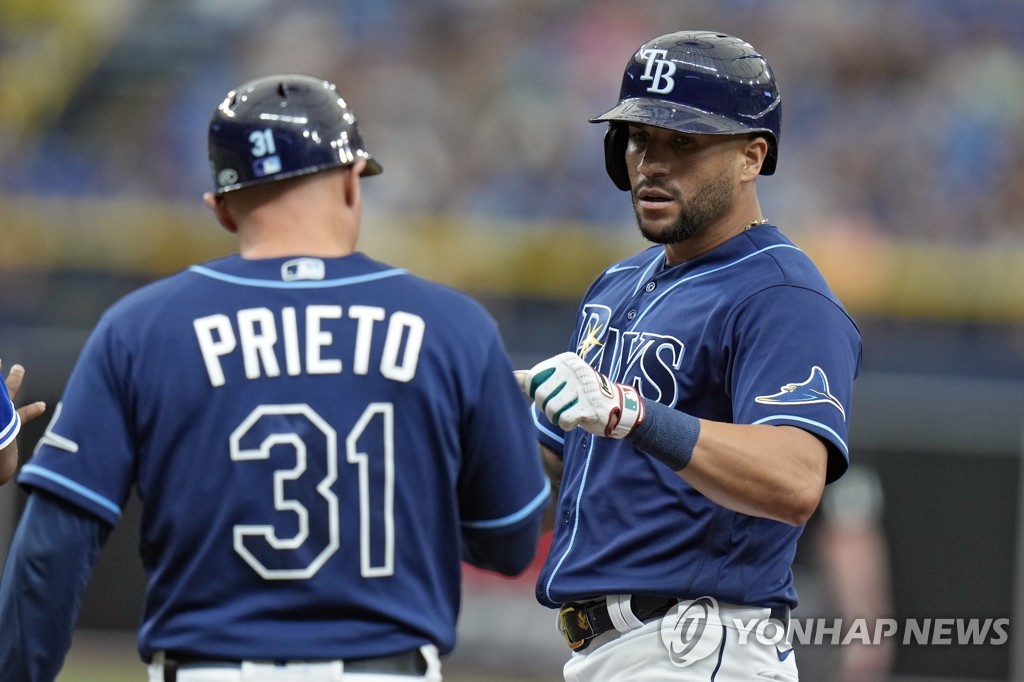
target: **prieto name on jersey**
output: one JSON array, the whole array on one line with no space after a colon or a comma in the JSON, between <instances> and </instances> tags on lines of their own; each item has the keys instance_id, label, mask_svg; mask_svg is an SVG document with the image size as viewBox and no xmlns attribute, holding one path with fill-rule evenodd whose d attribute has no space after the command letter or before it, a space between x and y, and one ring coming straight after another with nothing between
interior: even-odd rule
<instances>
[{"instance_id":1,"label":"prieto name on jersey","mask_svg":"<svg viewBox=\"0 0 1024 682\"><path fill-rule=\"evenodd\" d=\"M388 311L378 306L309 305L302 308L301 323L299 312L295 307L285 307L279 310L263 307L241 309L231 315L219 313L198 318L193 321L194 332L212 387L224 386L227 381L222 359L240 354L246 380L267 377L338 374L349 371L357 375L366 375L375 370L385 379L407 383L415 377L425 332L425 321L418 315L402 311ZM354 337L353 351L350 358L338 358L333 330L343 330ZM372 363L372 350L379 335L384 335L383 351L377 363ZM279 349L283 356L283 364L278 359Z\"/></svg>"}]
</instances>

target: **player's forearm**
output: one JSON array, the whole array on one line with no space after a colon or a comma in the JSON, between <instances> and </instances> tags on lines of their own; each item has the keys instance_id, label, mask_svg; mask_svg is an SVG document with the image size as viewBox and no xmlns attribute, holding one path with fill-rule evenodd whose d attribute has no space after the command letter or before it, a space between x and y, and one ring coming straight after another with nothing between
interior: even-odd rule
<instances>
[{"instance_id":1,"label":"player's forearm","mask_svg":"<svg viewBox=\"0 0 1024 682\"><path fill-rule=\"evenodd\" d=\"M732 510L797 525L804 523L817 506L823 490L827 457L825 446L814 436L800 429L784 426L741 425L703 420L645 398L645 419L627 438L638 449L656 458L677 473L708 498Z\"/></svg>"},{"instance_id":2,"label":"player's forearm","mask_svg":"<svg viewBox=\"0 0 1024 682\"><path fill-rule=\"evenodd\" d=\"M19 454L17 442L13 440L10 444L0 449L0 485L7 483L13 478L17 470Z\"/></svg>"},{"instance_id":3,"label":"player's forearm","mask_svg":"<svg viewBox=\"0 0 1024 682\"><path fill-rule=\"evenodd\" d=\"M826 447L817 437L794 426L743 425L701 420L701 432L689 464L678 473L708 498L728 508L750 515L768 518L794 525L804 524L817 507L824 488L827 459Z\"/></svg>"},{"instance_id":4,"label":"player's forearm","mask_svg":"<svg viewBox=\"0 0 1024 682\"><path fill-rule=\"evenodd\" d=\"M609 381L575 354L568 351L515 374L521 388L553 424L566 431L578 426L599 437L625 438L638 449L658 459L710 499L735 511L800 526L809 518L820 501L826 476L827 448L816 436L795 427L733 424L703 420L641 396L634 387Z\"/></svg>"}]
</instances>

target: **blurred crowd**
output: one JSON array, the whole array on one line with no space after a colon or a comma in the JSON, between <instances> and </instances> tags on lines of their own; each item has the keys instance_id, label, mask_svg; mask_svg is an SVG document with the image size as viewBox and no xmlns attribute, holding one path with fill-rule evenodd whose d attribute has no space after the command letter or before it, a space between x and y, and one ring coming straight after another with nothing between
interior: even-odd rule
<instances>
[{"instance_id":1,"label":"blurred crowd","mask_svg":"<svg viewBox=\"0 0 1024 682\"><path fill-rule=\"evenodd\" d=\"M333 79L359 116L368 147L385 167L385 175L364 187L372 207L398 215L449 215L476 220L580 222L600 231L633 223L629 205L603 174L602 126L586 122L614 104L624 64L638 44L655 35L683 28L706 28L739 35L757 46L773 65L784 97L779 172L762 180L765 216L791 232L833 230L964 244L1024 244L1024 4L1016 0L693 0L416 0L122 0L125 20L88 73L79 78L44 127L8 134L0 174L0 193L130 197L193 202L210 186L203 134L213 106L231 86L267 72L302 71Z\"/></svg>"}]
</instances>

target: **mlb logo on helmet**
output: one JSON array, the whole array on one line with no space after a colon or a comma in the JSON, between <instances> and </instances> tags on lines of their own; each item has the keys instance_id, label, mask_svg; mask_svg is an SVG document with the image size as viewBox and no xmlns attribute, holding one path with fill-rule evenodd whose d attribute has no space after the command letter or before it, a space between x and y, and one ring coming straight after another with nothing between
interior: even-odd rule
<instances>
[{"instance_id":1,"label":"mlb logo on helmet","mask_svg":"<svg viewBox=\"0 0 1024 682\"><path fill-rule=\"evenodd\" d=\"M281 160L279 156L275 155L258 159L253 164L253 173L255 177L263 177L281 172L282 168Z\"/></svg>"}]
</instances>

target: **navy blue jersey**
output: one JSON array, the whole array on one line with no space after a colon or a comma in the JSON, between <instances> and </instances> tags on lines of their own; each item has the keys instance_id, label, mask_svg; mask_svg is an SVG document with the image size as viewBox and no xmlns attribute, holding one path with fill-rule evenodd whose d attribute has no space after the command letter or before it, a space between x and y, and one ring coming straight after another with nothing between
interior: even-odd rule
<instances>
[{"instance_id":1,"label":"navy blue jersey","mask_svg":"<svg viewBox=\"0 0 1024 682\"><path fill-rule=\"evenodd\" d=\"M0 376L0 448L4 447L11 443L16 437L20 429L20 419L7 390L6 384Z\"/></svg>"},{"instance_id":2,"label":"navy blue jersey","mask_svg":"<svg viewBox=\"0 0 1024 682\"><path fill-rule=\"evenodd\" d=\"M702 418L729 423L787 425L805 429L823 439L829 449L828 481L840 477L848 462L847 432L853 382L860 366L860 333L809 258L773 227L763 226L744 232L699 258L666 268L663 247L655 246L607 269L591 286L579 309L570 348L614 381L635 386L643 396ZM790 566L802 528L734 512L710 501L664 464L639 452L626 440L596 437L579 428L563 432L534 407L533 414L541 442L563 456L564 467L552 545L537 585L538 600L549 606L611 594L648 593L687 598L710 596L728 603L755 606L796 605Z\"/></svg>"},{"instance_id":3,"label":"navy blue jersey","mask_svg":"<svg viewBox=\"0 0 1024 682\"><path fill-rule=\"evenodd\" d=\"M463 557L486 564L527 536L529 554L509 560L525 567L531 559L548 489L524 405L494 319L467 296L356 254L345 257L248 260L233 256L189 269L133 292L106 311L86 345L40 445L18 480L28 487L45 489L114 525L134 487L142 503L140 550L148 584L139 644L144 660L162 648L224 659L314 659L377 656L435 643L443 653L453 649Z\"/></svg>"}]
</instances>

